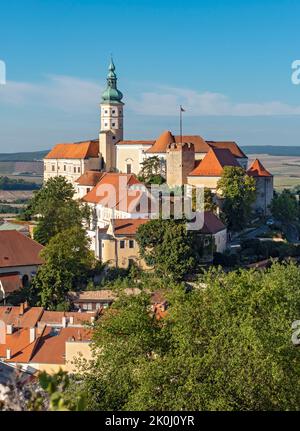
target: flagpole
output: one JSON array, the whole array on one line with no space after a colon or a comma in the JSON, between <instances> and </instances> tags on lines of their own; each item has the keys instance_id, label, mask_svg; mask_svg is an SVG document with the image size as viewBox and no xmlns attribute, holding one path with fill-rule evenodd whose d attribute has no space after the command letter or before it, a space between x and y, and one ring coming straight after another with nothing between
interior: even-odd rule
<instances>
[{"instance_id":1,"label":"flagpole","mask_svg":"<svg viewBox=\"0 0 300 431\"><path fill-rule=\"evenodd\" d=\"M180 143L182 143L182 107L180 104Z\"/></svg>"}]
</instances>

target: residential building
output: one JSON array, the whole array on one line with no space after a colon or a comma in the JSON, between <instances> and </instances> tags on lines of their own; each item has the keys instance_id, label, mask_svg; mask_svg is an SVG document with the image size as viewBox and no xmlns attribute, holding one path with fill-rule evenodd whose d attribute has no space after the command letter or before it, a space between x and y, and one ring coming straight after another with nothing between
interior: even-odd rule
<instances>
[{"instance_id":1,"label":"residential building","mask_svg":"<svg viewBox=\"0 0 300 431\"><path fill-rule=\"evenodd\" d=\"M0 301L2 301L12 292L25 285L36 273L39 266L43 264L43 260L40 256L43 246L30 238L15 230L9 231L0 231Z\"/></svg>"},{"instance_id":2,"label":"residential building","mask_svg":"<svg viewBox=\"0 0 300 431\"><path fill-rule=\"evenodd\" d=\"M68 372L74 372L76 368L76 358L81 357L89 361L92 356L90 346L92 335L92 325L99 316L102 310L90 313L80 312L64 312L46 311L41 307L30 307L25 303L18 307L0 306L0 362L4 363L12 367L19 367L24 371L34 374L38 371L46 371L53 374L61 369Z\"/></svg>"}]
</instances>

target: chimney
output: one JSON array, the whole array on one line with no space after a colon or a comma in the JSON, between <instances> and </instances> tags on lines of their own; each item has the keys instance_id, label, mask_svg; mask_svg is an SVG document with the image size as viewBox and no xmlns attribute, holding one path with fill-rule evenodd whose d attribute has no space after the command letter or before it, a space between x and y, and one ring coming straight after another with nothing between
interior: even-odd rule
<instances>
[{"instance_id":1,"label":"chimney","mask_svg":"<svg viewBox=\"0 0 300 431\"><path fill-rule=\"evenodd\" d=\"M64 328L67 327L67 320L65 316L63 316L62 319L62 325Z\"/></svg>"},{"instance_id":2,"label":"chimney","mask_svg":"<svg viewBox=\"0 0 300 431\"><path fill-rule=\"evenodd\" d=\"M8 348L6 350L6 359L9 360L11 359L11 350L12 349Z\"/></svg>"},{"instance_id":3,"label":"chimney","mask_svg":"<svg viewBox=\"0 0 300 431\"><path fill-rule=\"evenodd\" d=\"M19 307L19 314L21 317L24 313L25 309L25 304L23 303L21 303Z\"/></svg>"},{"instance_id":4,"label":"chimney","mask_svg":"<svg viewBox=\"0 0 300 431\"><path fill-rule=\"evenodd\" d=\"M36 335L36 329L37 328L34 327L30 328L30 343L33 343L35 341Z\"/></svg>"},{"instance_id":5,"label":"chimney","mask_svg":"<svg viewBox=\"0 0 300 431\"><path fill-rule=\"evenodd\" d=\"M74 323L74 317L72 316L70 316L69 321L72 326Z\"/></svg>"},{"instance_id":6,"label":"chimney","mask_svg":"<svg viewBox=\"0 0 300 431\"><path fill-rule=\"evenodd\" d=\"M7 335L11 335L13 332L13 325L11 324L7 324L6 329L6 333Z\"/></svg>"}]
</instances>

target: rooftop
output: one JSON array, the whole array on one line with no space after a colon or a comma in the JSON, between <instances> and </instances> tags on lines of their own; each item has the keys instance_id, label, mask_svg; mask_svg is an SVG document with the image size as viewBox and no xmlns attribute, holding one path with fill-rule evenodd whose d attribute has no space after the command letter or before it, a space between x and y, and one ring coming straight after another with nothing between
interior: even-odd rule
<instances>
[{"instance_id":1,"label":"rooftop","mask_svg":"<svg viewBox=\"0 0 300 431\"><path fill-rule=\"evenodd\" d=\"M210 176L219 177L222 175L224 167L227 166L240 167L239 163L236 160L229 149L211 148L203 159L189 175L190 176Z\"/></svg>"},{"instance_id":2,"label":"rooftop","mask_svg":"<svg viewBox=\"0 0 300 431\"><path fill-rule=\"evenodd\" d=\"M14 267L18 266L39 265L43 263L43 261L40 257L40 253L44 247L38 243L30 238L14 230L10 231L0 231L0 268Z\"/></svg>"},{"instance_id":3,"label":"rooftop","mask_svg":"<svg viewBox=\"0 0 300 431\"><path fill-rule=\"evenodd\" d=\"M86 141L75 143L71 143L59 144L55 145L53 149L45 156L45 159L78 159L99 158L99 140L89 140L91 141Z\"/></svg>"}]
</instances>

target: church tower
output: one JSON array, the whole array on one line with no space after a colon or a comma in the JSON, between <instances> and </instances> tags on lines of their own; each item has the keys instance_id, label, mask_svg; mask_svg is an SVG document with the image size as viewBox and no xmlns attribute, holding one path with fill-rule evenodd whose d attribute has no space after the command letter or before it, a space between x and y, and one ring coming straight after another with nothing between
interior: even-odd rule
<instances>
[{"instance_id":1,"label":"church tower","mask_svg":"<svg viewBox=\"0 0 300 431\"><path fill-rule=\"evenodd\" d=\"M117 88L117 77L115 71L115 66L111 58L107 80L107 86L102 95L102 100L100 105L101 113L100 115L101 119L101 123L99 137L99 149L102 159L102 168L106 171L114 171L116 168L116 143L123 139L123 108L124 104L122 101L123 95Z\"/></svg>"}]
</instances>

